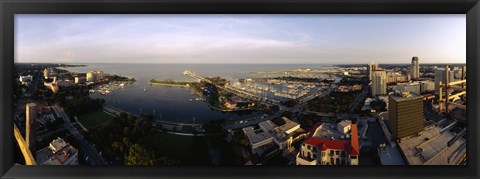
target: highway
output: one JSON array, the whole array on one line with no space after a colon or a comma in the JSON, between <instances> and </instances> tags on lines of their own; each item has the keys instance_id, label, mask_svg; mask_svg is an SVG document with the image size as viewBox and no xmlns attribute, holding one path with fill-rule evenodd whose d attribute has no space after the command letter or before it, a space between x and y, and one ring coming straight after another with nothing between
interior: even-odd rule
<instances>
[{"instance_id":1,"label":"highway","mask_svg":"<svg viewBox=\"0 0 480 179\"><path fill-rule=\"evenodd\" d=\"M93 165L107 165L107 162L101 157L93 146L89 144L89 143L77 130L72 124L69 117L65 112L63 108L62 108L57 105L55 105L51 107L55 109L53 110L58 110L59 114L63 119L65 121L64 125L76 139L80 142L80 144L79 148L83 151L84 151L85 155L88 156L88 161Z\"/></svg>"}]
</instances>

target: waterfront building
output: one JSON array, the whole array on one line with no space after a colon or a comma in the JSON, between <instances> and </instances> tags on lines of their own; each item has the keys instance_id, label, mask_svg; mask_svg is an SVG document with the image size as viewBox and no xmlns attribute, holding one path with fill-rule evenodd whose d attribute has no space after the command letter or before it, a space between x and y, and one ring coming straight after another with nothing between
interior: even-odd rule
<instances>
[{"instance_id":1,"label":"waterfront building","mask_svg":"<svg viewBox=\"0 0 480 179\"><path fill-rule=\"evenodd\" d=\"M93 70L95 71L91 71L86 74L86 81L89 82L95 82L101 80L103 80L104 76L104 75L103 71Z\"/></svg>"},{"instance_id":2,"label":"waterfront building","mask_svg":"<svg viewBox=\"0 0 480 179\"><path fill-rule=\"evenodd\" d=\"M387 91L386 90L386 72L383 70L374 70L372 76L372 84L371 88L372 96L383 95L385 95Z\"/></svg>"},{"instance_id":3,"label":"waterfront building","mask_svg":"<svg viewBox=\"0 0 480 179\"><path fill-rule=\"evenodd\" d=\"M284 121L284 125L277 125L270 120L259 123L259 127L247 127L242 129L246 135L250 143L252 153L255 155L261 156L270 151L274 148L281 150L290 149L292 148L291 144L296 141L306 136L305 131L301 129L299 124L285 117L280 118Z\"/></svg>"},{"instance_id":4,"label":"waterfront building","mask_svg":"<svg viewBox=\"0 0 480 179\"><path fill-rule=\"evenodd\" d=\"M400 139L411 136L417 134L423 130L425 120L423 102L423 96L414 93L406 92L396 93L389 95L389 125L392 135L392 139Z\"/></svg>"},{"instance_id":5,"label":"waterfront building","mask_svg":"<svg viewBox=\"0 0 480 179\"><path fill-rule=\"evenodd\" d=\"M374 62L372 62L368 64L367 69L367 74L369 81L372 81L373 75L373 71L377 70L378 68L378 64Z\"/></svg>"},{"instance_id":6,"label":"waterfront building","mask_svg":"<svg viewBox=\"0 0 480 179\"><path fill-rule=\"evenodd\" d=\"M420 75L419 68L419 61L418 57L414 56L413 58L412 56L411 64L410 68L411 74L412 79L419 79Z\"/></svg>"},{"instance_id":7,"label":"waterfront building","mask_svg":"<svg viewBox=\"0 0 480 179\"><path fill-rule=\"evenodd\" d=\"M229 101L231 100L225 102L225 106L229 109L235 109L237 106L237 102L235 101Z\"/></svg>"},{"instance_id":8,"label":"waterfront building","mask_svg":"<svg viewBox=\"0 0 480 179\"><path fill-rule=\"evenodd\" d=\"M344 135L338 131L332 131L327 135L331 138L327 138L324 134L325 134L324 124L325 125L332 127L326 123L320 125L316 128L314 133L308 138L304 141L296 157L296 165L359 165L359 158L360 150L359 145L357 124L351 124L351 135ZM329 135L337 133L342 137L335 138Z\"/></svg>"},{"instance_id":9,"label":"waterfront building","mask_svg":"<svg viewBox=\"0 0 480 179\"><path fill-rule=\"evenodd\" d=\"M86 80L86 78L82 76L78 76L74 78L74 83L77 84L84 83Z\"/></svg>"},{"instance_id":10,"label":"waterfront building","mask_svg":"<svg viewBox=\"0 0 480 179\"><path fill-rule=\"evenodd\" d=\"M78 159L78 150L76 149L61 138L60 137L56 139L55 139L46 147L36 152L36 160L38 165L77 165L79 164Z\"/></svg>"},{"instance_id":11,"label":"waterfront building","mask_svg":"<svg viewBox=\"0 0 480 179\"><path fill-rule=\"evenodd\" d=\"M37 129L36 131L37 125L37 115L36 104L34 103L27 103L26 106L26 142L30 151L36 151L36 135Z\"/></svg>"}]
</instances>

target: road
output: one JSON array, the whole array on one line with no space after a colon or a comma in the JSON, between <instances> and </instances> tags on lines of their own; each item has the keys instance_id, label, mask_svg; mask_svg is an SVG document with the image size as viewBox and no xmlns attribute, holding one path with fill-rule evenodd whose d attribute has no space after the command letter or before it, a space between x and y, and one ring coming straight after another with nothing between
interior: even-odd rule
<instances>
[{"instance_id":1,"label":"road","mask_svg":"<svg viewBox=\"0 0 480 179\"><path fill-rule=\"evenodd\" d=\"M88 159L92 165L107 165L107 162L101 157L97 151L78 131L72 124L69 117L65 112L63 108L62 108L57 105L55 105L51 107L54 108L58 111L60 116L64 119L65 123L64 124L65 126L70 132L80 143L80 144L79 148L83 151L84 151L86 156L88 156Z\"/></svg>"},{"instance_id":2,"label":"road","mask_svg":"<svg viewBox=\"0 0 480 179\"><path fill-rule=\"evenodd\" d=\"M355 101L350 107L349 113L352 114L358 105L364 102L367 95L369 91L368 89L371 87L367 86L366 86L359 96L357 97Z\"/></svg>"}]
</instances>

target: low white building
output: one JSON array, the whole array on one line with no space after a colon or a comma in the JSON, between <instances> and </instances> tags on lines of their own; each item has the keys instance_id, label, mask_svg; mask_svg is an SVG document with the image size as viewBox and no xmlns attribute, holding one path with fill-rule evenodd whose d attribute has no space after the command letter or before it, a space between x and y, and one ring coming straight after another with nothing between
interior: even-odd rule
<instances>
[{"instance_id":1,"label":"low white building","mask_svg":"<svg viewBox=\"0 0 480 179\"><path fill-rule=\"evenodd\" d=\"M433 91L435 90L435 83L432 81L423 81L421 82L420 83L420 92Z\"/></svg>"},{"instance_id":2,"label":"low white building","mask_svg":"<svg viewBox=\"0 0 480 179\"><path fill-rule=\"evenodd\" d=\"M282 117L282 120L284 120L285 124L278 126L271 121L270 120L259 123L259 127L255 128L251 126L242 129L246 135L249 140L251 147L252 153L255 154L261 155L265 149L262 147L267 145L272 146L278 146L280 150L284 150L290 148L292 143L303 136L305 136L305 131L300 128L300 124L296 123L285 117Z\"/></svg>"},{"instance_id":3,"label":"low white building","mask_svg":"<svg viewBox=\"0 0 480 179\"><path fill-rule=\"evenodd\" d=\"M36 152L36 161L38 165L77 165L79 164L78 159L78 150L73 147L67 143L61 138L58 138L54 140L48 146Z\"/></svg>"},{"instance_id":4,"label":"low white building","mask_svg":"<svg viewBox=\"0 0 480 179\"><path fill-rule=\"evenodd\" d=\"M29 85L33 80L33 76L29 75L25 76L21 76L20 75L19 80L22 84L23 85Z\"/></svg>"},{"instance_id":5,"label":"low white building","mask_svg":"<svg viewBox=\"0 0 480 179\"><path fill-rule=\"evenodd\" d=\"M402 92L407 92L407 91L409 92L420 93L421 89L420 91L420 83L398 83L397 85L397 89Z\"/></svg>"}]
</instances>

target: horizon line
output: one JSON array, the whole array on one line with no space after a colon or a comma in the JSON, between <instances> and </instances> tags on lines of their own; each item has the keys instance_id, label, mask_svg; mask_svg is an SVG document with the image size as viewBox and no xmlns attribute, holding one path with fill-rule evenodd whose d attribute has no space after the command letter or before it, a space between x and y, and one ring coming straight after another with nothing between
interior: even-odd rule
<instances>
[{"instance_id":1,"label":"horizon line","mask_svg":"<svg viewBox=\"0 0 480 179\"><path fill-rule=\"evenodd\" d=\"M226 65L230 64L235 65L350 65L367 64L372 62L360 63L147 63L149 62L144 63L140 62L135 63L131 63L125 62L127 63L115 62L91 62L87 63L75 62L67 62L69 63L57 62L14 62L14 64L66 64L73 65L94 64L189 64L208 65L212 65L219 64ZM462 62L443 62L439 63L421 63L418 65L440 64L466 64L466 62L462 63ZM384 63L374 62L379 65L383 65L384 64L388 65L403 64L412 64L410 63Z\"/></svg>"}]
</instances>

